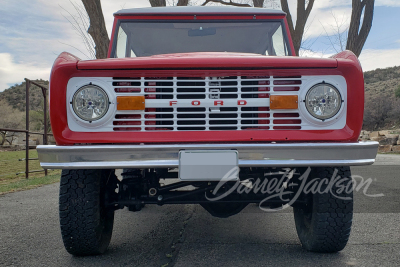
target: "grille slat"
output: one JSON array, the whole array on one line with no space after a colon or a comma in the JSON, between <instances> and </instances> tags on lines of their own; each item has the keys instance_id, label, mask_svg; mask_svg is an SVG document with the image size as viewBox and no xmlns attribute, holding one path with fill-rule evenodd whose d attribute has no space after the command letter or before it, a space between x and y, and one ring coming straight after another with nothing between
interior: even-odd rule
<instances>
[{"instance_id":1,"label":"grille slat","mask_svg":"<svg viewBox=\"0 0 400 267\"><path fill-rule=\"evenodd\" d=\"M160 78L156 77L128 78L114 78L111 83L117 96L144 95L146 99L146 111L118 111L113 122L113 131L211 131L242 130L282 130L301 129L302 123L299 113L295 110L289 112L269 110L269 96L275 92L282 94L297 94L302 83L301 76L286 77L254 76L232 76L228 77L174 77Z\"/></svg>"}]
</instances>

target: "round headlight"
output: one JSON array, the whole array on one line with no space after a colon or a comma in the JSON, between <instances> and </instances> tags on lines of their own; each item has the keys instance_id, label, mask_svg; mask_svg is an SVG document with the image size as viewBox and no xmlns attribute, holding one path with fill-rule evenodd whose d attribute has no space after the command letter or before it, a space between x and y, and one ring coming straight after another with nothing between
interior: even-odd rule
<instances>
[{"instance_id":1,"label":"round headlight","mask_svg":"<svg viewBox=\"0 0 400 267\"><path fill-rule=\"evenodd\" d=\"M88 121L95 121L100 119L107 113L109 106L109 100L107 95L105 91L99 87L94 85L89 85L81 87L74 95L72 102L73 109L77 116L83 120Z\"/></svg>"},{"instance_id":2,"label":"round headlight","mask_svg":"<svg viewBox=\"0 0 400 267\"><path fill-rule=\"evenodd\" d=\"M327 84L317 84L310 89L307 93L305 100L305 104L308 111L315 118L323 120L331 118L337 114L340 109L342 103L342 99L340 94L338 90L334 86Z\"/></svg>"}]
</instances>

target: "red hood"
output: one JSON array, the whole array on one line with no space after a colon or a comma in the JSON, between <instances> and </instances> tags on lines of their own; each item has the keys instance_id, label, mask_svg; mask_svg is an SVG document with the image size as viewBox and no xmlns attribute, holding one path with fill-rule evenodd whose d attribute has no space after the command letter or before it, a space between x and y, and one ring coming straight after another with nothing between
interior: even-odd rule
<instances>
[{"instance_id":1,"label":"red hood","mask_svg":"<svg viewBox=\"0 0 400 267\"><path fill-rule=\"evenodd\" d=\"M337 68L337 60L333 58L306 58L287 56L288 57L265 56L257 54L243 53L231 53L209 52L205 53L184 53L157 55L148 57L128 58L114 58L95 60L78 61L77 68L81 70L122 69L197 69L201 68L210 69L214 68L225 69L237 68L241 69L256 68L272 68L277 69L288 68L292 69L307 68Z\"/></svg>"}]
</instances>

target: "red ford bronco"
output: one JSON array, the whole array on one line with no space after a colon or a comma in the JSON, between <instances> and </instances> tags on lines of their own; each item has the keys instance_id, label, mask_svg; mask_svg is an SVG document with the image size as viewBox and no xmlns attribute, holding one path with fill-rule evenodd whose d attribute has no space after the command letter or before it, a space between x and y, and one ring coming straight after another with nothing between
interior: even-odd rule
<instances>
[{"instance_id":1,"label":"red ford bronco","mask_svg":"<svg viewBox=\"0 0 400 267\"><path fill-rule=\"evenodd\" d=\"M57 146L38 146L41 167L48 169L62 169L59 205L61 231L66 250L73 255L89 255L103 253L108 247L113 230L114 211L126 207L133 211L140 211L145 204L200 204L214 216L227 217L238 213L250 203L257 203L263 210L278 210L289 206L293 207L296 228L302 246L309 251L334 252L344 249L349 237L353 211L351 166L372 164L376 157L378 142L358 143L363 120L364 90L363 72L356 56L351 51L345 51L330 58L301 58L296 56L283 11L257 8L214 7L173 7L120 10L114 14L115 20L107 59L83 60L64 52L56 60L51 71L50 94L50 112L53 131ZM124 169L117 177L115 169Z\"/></svg>"}]
</instances>

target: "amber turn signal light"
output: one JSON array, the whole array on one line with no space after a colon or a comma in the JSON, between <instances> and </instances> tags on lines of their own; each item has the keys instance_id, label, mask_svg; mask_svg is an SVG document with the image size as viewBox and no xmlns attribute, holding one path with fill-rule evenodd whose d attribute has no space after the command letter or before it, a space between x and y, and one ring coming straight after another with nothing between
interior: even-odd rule
<instances>
[{"instance_id":1,"label":"amber turn signal light","mask_svg":"<svg viewBox=\"0 0 400 267\"><path fill-rule=\"evenodd\" d=\"M118 96L117 99L117 110L144 110L145 108L145 96Z\"/></svg>"},{"instance_id":2,"label":"amber turn signal light","mask_svg":"<svg viewBox=\"0 0 400 267\"><path fill-rule=\"evenodd\" d=\"M298 96L296 95L271 95L270 98L270 109L298 109Z\"/></svg>"}]
</instances>

